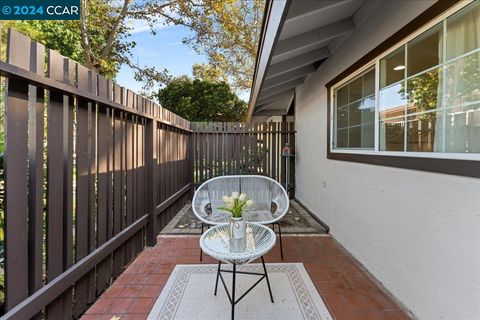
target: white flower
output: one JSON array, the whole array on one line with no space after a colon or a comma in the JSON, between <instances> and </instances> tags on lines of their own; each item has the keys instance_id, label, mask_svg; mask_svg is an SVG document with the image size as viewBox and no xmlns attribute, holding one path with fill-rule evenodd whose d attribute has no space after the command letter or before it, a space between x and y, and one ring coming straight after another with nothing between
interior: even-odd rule
<instances>
[{"instance_id":1,"label":"white flower","mask_svg":"<svg viewBox=\"0 0 480 320\"><path fill-rule=\"evenodd\" d=\"M225 196L222 197L222 198L225 203L231 202L230 201L233 199L229 197L225 195Z\"/></svg>"},{"instance_id":2,"label":"white flower","mask_svg":"<svg viewBox=\"0 0 480 320\"><path fill-rule=\"evenodd\" d=\"M243 202L244 201L245 201L247 197L246 193L241 193L239 197L239 200Z\"/></svg>"},{"instance_id":3,"label":"white flower","mask_svg":"<svg viewBox=\"0 0 480 320\"><path fill-rule=\"evenodd\" d=\"M238 199L239 197L239 193L237 192L232 192L232 198L234 199Z\"/></svg>"},{"instance_id":4,"label":"white flower","mask_svg":"<svg viewBox=\"0 0 480 320\"><path fill-rule=\"evenodd\" d=\"M247 207L252 207L254 205L254 201L252 199L248 199L246 203Z\"/></svg>"},{"instance_id":5,"label":"white flower","mask_svg":"<svg viewBox=\"0 0 480 320\"><path fill-rule=\"evenodd\" d=\"M227 202L226 203L226 207L229 209L233 209L234 205L234 201L229 201Z\"/></svg>"}]
</instances>

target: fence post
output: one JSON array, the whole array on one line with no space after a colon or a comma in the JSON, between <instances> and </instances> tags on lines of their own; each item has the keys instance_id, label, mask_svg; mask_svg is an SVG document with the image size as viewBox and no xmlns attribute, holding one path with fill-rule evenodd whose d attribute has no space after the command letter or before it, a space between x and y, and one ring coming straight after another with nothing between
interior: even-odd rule
<instances>
[{"instance_id":1,"label":"fence post","mask_svg":"<svg viewBox=\"0 0 480 320\"><path fill-rule=\"evenodd\" d=\"M191 183L190 196L192 198L193 198L195 187L195 165L194 160L195 162L194 151L194 141L195 137L194 132L189 132L187 136L187 154L188 168L188 172L189 182ZM190 126L190 129L193 129L193 126Z\"/></svg>"},{"instance_id":2,"label":"fence post","mask_svg":"<svg viewBox=\"0 0 480 320\"><path fill-rule=\"evenodd\" d=\"M154 246L156 243L156 238L158 233L157 220L155 214L158 181L157 180L158 157L157 152L157 121L152 119L148 119L146 124L145 151L145 168L146 188L145 192L146 212L149 216L146 239L147 246Z\"/></svg>"}]
</instances>

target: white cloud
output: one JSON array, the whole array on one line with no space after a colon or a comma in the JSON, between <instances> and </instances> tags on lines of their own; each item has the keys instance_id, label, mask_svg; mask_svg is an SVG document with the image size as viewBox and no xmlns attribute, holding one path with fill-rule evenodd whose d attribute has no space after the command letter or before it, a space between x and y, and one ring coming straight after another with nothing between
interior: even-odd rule
<instances>
[{"instance_id":1,"label":"white cloud","mask_svg":"<svg viewBox=\"0 0 480 320\"><path fill-rule=\"evenodd\" d=\"M144 20L138 19L127 19L126 24L132 28L131 33L133 34L145 32L150 32L152 28L155 31L168 28L172 26L171 24L167 24L165 18L161 16L157 16L156 19L157 20L151 28L148 23ZM165 14L172 17L178 17L178 15L169 8L164 9ZM152 14L150 17L154 17Z\"/></svg>"},{"instance_id":2,"label":"white cloud","mask_svg":"<svg viewBox=\"0 0 480 320\"><path fill-rule=\"evenodd\" d=\"M130 19L126 21L127 26L131 28L131 33L134 34L145 32L151 32L152 28L155 32L156 31L170 27L171 26L164 23L164 19L160 19L151 27L148 23L148 22L144 20L134 19Z\"/></svg>"}]
</instances>

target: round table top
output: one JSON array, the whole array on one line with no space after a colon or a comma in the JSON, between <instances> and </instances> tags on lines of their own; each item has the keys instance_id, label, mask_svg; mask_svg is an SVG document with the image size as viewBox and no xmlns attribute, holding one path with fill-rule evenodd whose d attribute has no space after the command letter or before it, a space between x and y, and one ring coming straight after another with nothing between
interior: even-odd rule
<instances>
[{"instance_id":1,"label":"round table top","mask_svg":"<svg viewBox=\"0 0 480 320\"><path fill-rule=\"evenodd\" d=\"M272 249L275 244L276 236L273 230L263 225L252 223L247 223L246 232L246 247L244 251L240 252L231 252L229 229L229 224L224 224L210 228L200 237L200 247L205 253L214 258L228 263L243 264L250 262L262 256Z\"/></svg>"}]
</instances>

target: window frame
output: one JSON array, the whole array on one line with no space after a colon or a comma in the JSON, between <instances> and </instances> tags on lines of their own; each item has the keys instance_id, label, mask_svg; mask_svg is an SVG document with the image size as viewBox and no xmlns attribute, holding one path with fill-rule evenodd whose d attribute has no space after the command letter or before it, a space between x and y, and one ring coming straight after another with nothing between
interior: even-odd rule
<instances>
[{"instance_id":1,"label":"window frame","mask_svg":"<svg viewBox=\"0 0 480 320\"><path fill-rule=\"evenodd\" d=\"M395 157L416 158L439 159L464 160L480 161L480 153L460 153L438 152L398 151L381 151L379 147L379 135L380 131L379 106L380 78L380 61L396 50L402 47L407 48L406 44L412 40L430 30L440 23L440 29L446 32L446 19L472 3L473 1L462 1L448 9L399 41L371 59L361 67L352 72L347 76L338 81L333 85L327 86L328 92L329 129L328 150L328 154L349 154L391 156ZM336 126L335 121L336 105L335 92L374 67L375 69L375 108L374 131L374 150L358 148L334 148L334 142L336 140L335 131ZM401 81L405 81L429 71L438 68L442 68L447 64L454 62L466 56L480 52L480 47L474 50L449 60L445 56L439 64L413 75L404 77ZM445 53L446 41L444 39L443 44L443 56ZM407 114L404 118L409 116Z\"/></svg>"},{"instance_id":2,"label":"window frame","mask_svg":"<svg viewBox=\"0 0 480 320\"><path fill-rule=\"evenodd\" d=\"M458 11L474 2L457 0L455 1L438 1L414 19L339 74L326 84L327 92L327 142L326 151L328 159L391 167L439 173L469 177L480 178L480 154L458 153L446 153L379 151L379 114L378 110L380 77L380 59L386 56L427 30ZM374 131L375 137L374 150L333 149L334 117L334 90L373 66L375 66L375 118Z\"/></svg>"}]
</instances>

